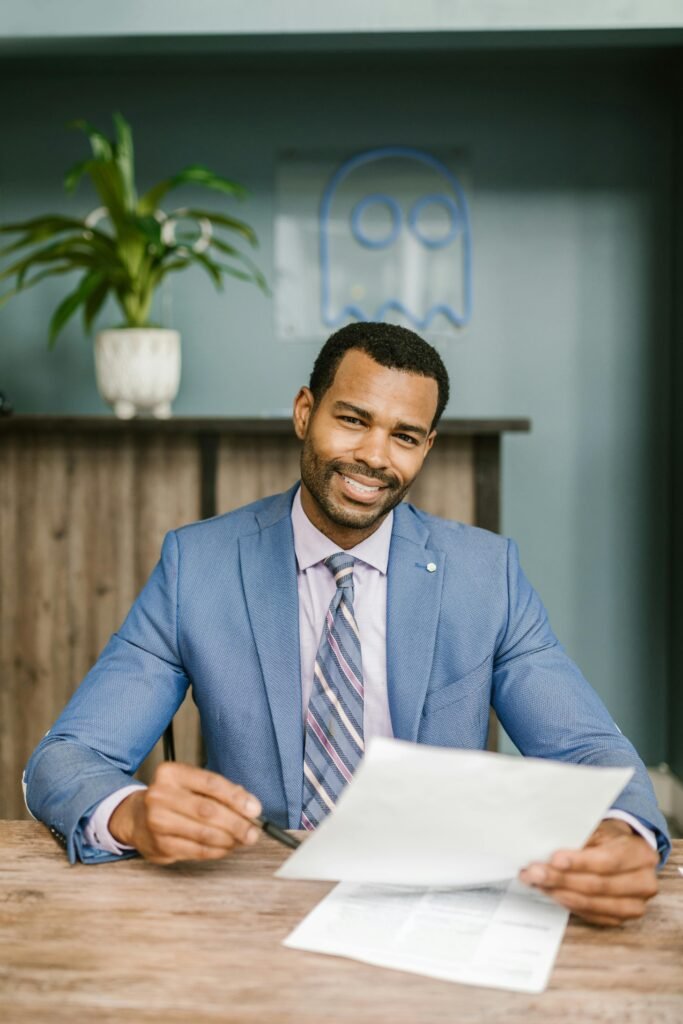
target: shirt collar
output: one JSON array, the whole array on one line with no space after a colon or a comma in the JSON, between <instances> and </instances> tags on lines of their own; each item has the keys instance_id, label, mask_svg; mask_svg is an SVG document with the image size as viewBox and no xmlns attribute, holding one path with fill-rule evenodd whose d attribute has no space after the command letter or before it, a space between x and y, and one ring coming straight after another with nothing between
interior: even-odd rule
<instances>
[{"instance_id":1,"label":"shirt collar","mask_svg":"<svg viewBox=\"0 0 683 1024\"><path fill-rule=\"evenodd\" d=\"M299 487L293 501L291 514L295 551L299 570L303 572L332 554L340 550L339 546L315 527L306 515L301 502L301 488ZM369 537L354 547L347 550L349 554L386 575L393 524L393 509L386 517L378 529Z\"/></svg>"}]
</instances>

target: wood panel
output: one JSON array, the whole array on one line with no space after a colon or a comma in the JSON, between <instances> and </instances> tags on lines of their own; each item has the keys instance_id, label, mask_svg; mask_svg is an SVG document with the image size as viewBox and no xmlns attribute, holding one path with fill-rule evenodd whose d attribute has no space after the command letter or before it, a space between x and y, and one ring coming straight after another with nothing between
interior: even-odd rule
<instances>
[{"instance_id":1,"label":"wood panel","mask_svg":"<svg viewBox=\"0 0 683 1024\"><path fill-rule=\"evenodd\" d=\"M126 424L110 419L67 420L20 417L0 424L0 817L21 817L26 814L20 789L20 774L35 744L55 720L113 632L120 625L158 557L164 532L181 524L231 509L290 487L299 477L299 443L286 422L191 420L157 424L144 420ZM493 526L498 522L498 429L526 429L526 422L474 421L447 421L408 499L433 514ZM176 758L193 763L203 763L198 714L190 696L174 720ZM159 743L138 774L147 781L162 757Z\"/></svg>"},{"instance_id":2,"label":"wood panel","mask_svg":"<svg viewBox=\"0 0 683 1024\"><path fill-rule=\"evenodd\" d=\"M476 523L475 482L473 441L472 437L450 436L437 436L433 449L428 455L421 473L410 490L407 500L430 514L471 524Z\"/></svg>"},{"instance_id":3,"label":"wood panel","mask_svg":"<svg viewBox=\"0 0 683 1024\"><path fill-rule=\"evenodd\" d=\"M269 495L287 490L299 477L299 461L300 443L292 432L291 436L278 436L255 438L247 438L231 434L220 437L217 459L216 510L221 514Z\"/></svg>"},{"instance_id":4,"label":"wood panel","mask_svg":"<svg viewBox=\"0 0 683 1024\"><path fill-rule=\"evenodd\" d=\"M48 729L127 612L158 557L164 532L198 517L198 463L194 439L141 436L131 433L118 438L52 433L5 439L0 448L0 677L0 762L1 768L0 815L20 818L25 813L19 784L23 766L41 736ZM178 746L194 760L197 752L197 718L188 730L181 723L192 716L192 709L184 710L178 726Z\"/></svg>"},{"instance_id":5,"label":"wood panel","mask_svg":"<svg viewBox=\"0 0 683 1024\"><path fill-rule=\"evenodd\" d=\"M235 435L220 437L217 462L216 510L222 513L288 488L299 478L300 443L292 432L292 437L280 437L248 439ZM472 437L447 435L438 438L421 472L406 499L432 514L471 523L476 522L474 443Z\"/></svg>"}]
</instances>

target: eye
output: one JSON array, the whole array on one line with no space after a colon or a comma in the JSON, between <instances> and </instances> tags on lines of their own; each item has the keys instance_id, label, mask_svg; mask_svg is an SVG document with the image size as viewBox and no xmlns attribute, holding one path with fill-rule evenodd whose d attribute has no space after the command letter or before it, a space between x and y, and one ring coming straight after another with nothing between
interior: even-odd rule
<instances>
[{"instance_id":1,"label":"eye","mask_svg":"<svg viewBox=\"0 0 683 1024\"><path fill-rule=\"evenodd\" d=\"M342 415L338 418L345 422L355 425L362 425L362 421L357 417L352 416L348 415Z\"/></svg>"},{"instance_id":2,"label":"eye","mask_svg":"<svg viewBox=\"0 0 683 1024\"><path fill-rule=\"evenodd\" d=\"M430 194L418 199L411 209L408 220L412 232L426 248L434 250L444 248L456 238L461 228L461 218L458 208L450 196L443 194Z\"/></svg>"},{"instance_id":3,"label":"eye","mask_svg":"<svg viewBox=\"0 0 683 1024\"><path fill-rule=\"evenodd\" d=\"M414 436L400 433L395 435L396 438L403 442L407 442L409 444L413 446L418 446L419 442Z\"/></svg>"},{"instance_id":4,"label":"eye","mask_svg":"<svg viewBox=\"0 0 683 1024\"><path fill-rule=\"evenodd\" d=\"M351 212L351 231L356 240L361 246L373 250L385 249L395 241L401 229L402 212L397 202L392 196L381 193L373 193L366 196L357 203Z\"/></svg>"}]
</instances>

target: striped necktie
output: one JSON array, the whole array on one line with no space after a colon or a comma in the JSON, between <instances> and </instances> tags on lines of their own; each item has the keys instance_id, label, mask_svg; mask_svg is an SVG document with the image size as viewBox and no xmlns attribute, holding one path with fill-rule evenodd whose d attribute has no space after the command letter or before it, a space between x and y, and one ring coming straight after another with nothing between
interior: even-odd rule
<instances>
[{"instance_id":1,"label":"striped necktie","mask_svg":"<svg viewBox=\"0 0 683 1024\"><path fill-rule=\"evenodd\" d=\"M334 576L337 588L326 615L314 668L314 683L307 713L305 738L302 828L313 830L334 806L343 788L351 778L364 752L363 729L364 695L360 640L353 609L353 568L355 559L343 551L327 557L324 563Z\"/></svg>"}]
</instances>

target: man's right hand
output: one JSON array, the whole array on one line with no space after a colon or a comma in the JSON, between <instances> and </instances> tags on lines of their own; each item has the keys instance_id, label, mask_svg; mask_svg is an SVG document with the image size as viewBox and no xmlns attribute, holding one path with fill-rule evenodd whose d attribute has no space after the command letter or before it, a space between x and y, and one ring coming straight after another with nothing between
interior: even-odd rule
<instances>
[{"instance_id":1,"label":"man's right hand","mask_svg":"<svg viewBox=\"0 0 683 1024\"><path fill-rule=\"evenodd\" d=\"M134 847L143 857L156 864L167 865L177 861L220 859L241 845L251 845L258 840L261 830L247 820L261 814L261 805L257 798L219 774L183 763L165 762L158 765L149 788L132 793L115 808L109 821L109 831L117 842Z\"/></svg>"}]
</instances>

